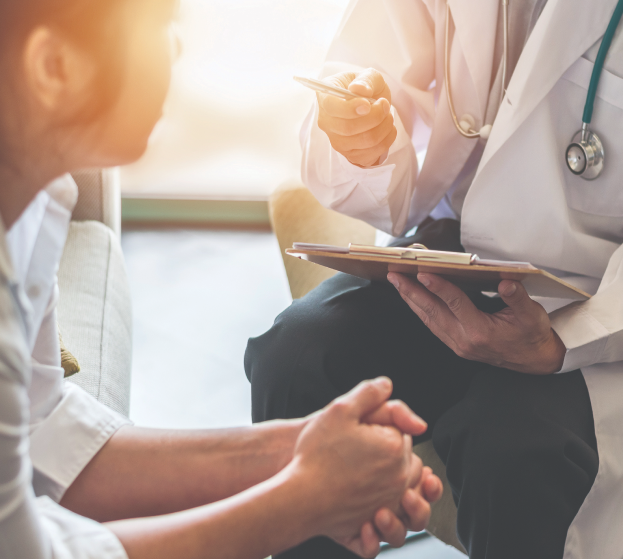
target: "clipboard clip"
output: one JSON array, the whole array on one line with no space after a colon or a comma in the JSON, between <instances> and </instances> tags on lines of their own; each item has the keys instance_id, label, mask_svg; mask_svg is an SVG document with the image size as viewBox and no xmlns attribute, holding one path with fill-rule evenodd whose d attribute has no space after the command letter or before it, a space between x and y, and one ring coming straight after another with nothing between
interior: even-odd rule
<instances>
[{"instance_id":1,"label":"clipboard clip","mask_svg":"<svg viewBox=\"0 0 623 559\"><path fill-rule=\"evenodd\" d=\"M373 256L405 260L418 260L424 262L432 262L448 264L466 265L470 265L475 263L479 260L477 255L466 253L430 250L422 244L415 244L405 247L386 247L370 246L349 244L349 252L351 255L364 256Z\"/></svg>"}]
</instances>

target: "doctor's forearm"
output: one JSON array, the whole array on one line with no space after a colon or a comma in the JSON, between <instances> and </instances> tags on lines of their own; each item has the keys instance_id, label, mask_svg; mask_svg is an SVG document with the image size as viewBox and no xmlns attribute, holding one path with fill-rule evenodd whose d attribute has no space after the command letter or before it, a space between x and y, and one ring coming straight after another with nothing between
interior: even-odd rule
<instances>
[{"instance_id":1,"label":"doctor's forearm","mask_svg":"<svg viewBox=\"0 0 623 559\"><path fill-rule=\"evenodd\" d=\"M275 475L292 459L293 447L304 423L293 421L289 422L270 422L254 427L206 431L173 431L125 427L114 436L93 459L67 491L60 504L73 511L99 521L158 515L184 510L220 500L240 492Z\"/></svg>"}]
</instances>

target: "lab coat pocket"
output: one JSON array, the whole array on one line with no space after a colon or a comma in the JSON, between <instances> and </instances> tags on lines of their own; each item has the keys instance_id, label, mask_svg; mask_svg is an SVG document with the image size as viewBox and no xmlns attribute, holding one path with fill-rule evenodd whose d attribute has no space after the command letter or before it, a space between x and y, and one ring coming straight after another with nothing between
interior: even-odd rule
<instances>
[{"instance_id":1,"label":"lab coat pocket","mask_svg":"<svg viewBox=\"0 0 623 559\"><path fill-rule=\"evenodd\" d=\"M559 149L564 176L565 193L568 206L577 212L600 216L619 217L623 215L623 79L603 69L598 89L591 129L603 141L605 152L604 172L595 180L589 181L574 175L567 169L564 157L567 147L575 133L581 129L582 115L594 64L584 58L580 58L563 76L552 92L554 96L551 106L561 142Z\"/></svg>"}]
</instances>

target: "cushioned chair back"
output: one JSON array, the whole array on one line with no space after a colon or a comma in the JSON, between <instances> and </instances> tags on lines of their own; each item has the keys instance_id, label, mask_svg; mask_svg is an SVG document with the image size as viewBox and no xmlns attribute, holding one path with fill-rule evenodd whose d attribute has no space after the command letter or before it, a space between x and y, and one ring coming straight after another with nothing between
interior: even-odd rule
<instances>
[{"instance_id":1,"label":"cushioned chair back","mask_svg":"<svg viewBox=\"0 0 623 559\"><path fill-rule=\"evenodd\" d=\"M77 172L72 175L78 186L79 196L77 204L74 210L72 219L76 221L100 221L109 227L119 237L121 226L120 189L119 180L119 174L117 169L97 169Z\"/></svg>"}]
</instances>

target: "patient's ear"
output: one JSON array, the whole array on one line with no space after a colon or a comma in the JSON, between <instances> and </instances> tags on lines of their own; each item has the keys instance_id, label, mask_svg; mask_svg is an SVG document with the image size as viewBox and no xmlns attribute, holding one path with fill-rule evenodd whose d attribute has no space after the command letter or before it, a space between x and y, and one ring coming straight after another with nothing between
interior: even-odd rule
<instances>
[{"instance_id":1,"label":"patient's ear","mask_svg":"<svg viewBox=\"0 0 623 559\"><path fill-rule=\"evenodd\" d=\"M43 109L52 112L64 112L72 110L86 102L89 96L89 88L93 82L97 68L94 60L85 50L78 47L60 32L48 27L42 26L34 29L27 39L24 51L24 63L25 81L30 93Z\"/></svg>"}]
</instances>

